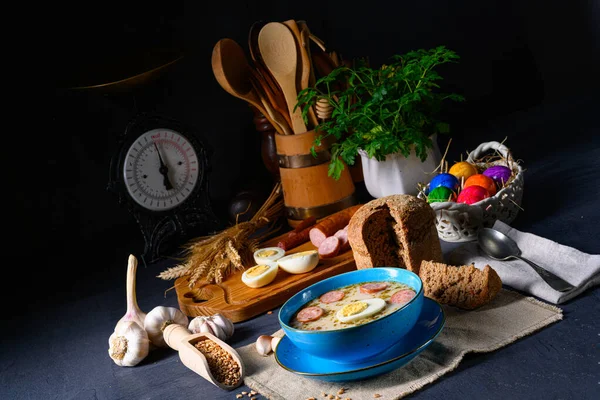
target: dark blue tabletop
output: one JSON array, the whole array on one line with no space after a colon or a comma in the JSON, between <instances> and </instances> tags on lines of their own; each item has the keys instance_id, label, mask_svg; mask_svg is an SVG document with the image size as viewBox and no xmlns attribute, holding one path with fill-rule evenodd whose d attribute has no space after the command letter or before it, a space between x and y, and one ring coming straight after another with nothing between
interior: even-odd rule
<instances>
[{"instance_id":1,"label":"dark blue tabletop","mask_svg":"<svg viewBox=\"0 0 600 400\"><path fill-rule=\"evenodd\" d=\"M125 270L122 279L92 293L84 293L75 288L59 302L49 302L5 321L0 356L0 399L232 399L246 387L229 393L217 388L183 366L175 351L168 349L154 350L141 364L132 368L118 367L108 356L108 338L125 310ZM600 212L598 208L600 193L600 130L598 120L598 102L591 97L581 97L558 104L542 106L481 127L480 132L470 136L469 142L454 141L452 147L461 152L475 147L482 141L507 139L506 143L516 157L522 160L526 171L523 210L512 224L517 229L537 234L588 253L600 253ZM600 317L600 288L594 288L560 307L565 311L563 320L492 353L467 355L457 369L408 397L415 399L588 399L597 398L600 381ZM173 283L155 278L170 262L138 267L137 289L139 306L146 312L159 305L177 306L175 290L167 291ZM261 334L269 334L279 329L276 308L272 314L264 314L235 325L235 333L228 341L234 348L251 343Z\"/></svg>"}]
</instances>

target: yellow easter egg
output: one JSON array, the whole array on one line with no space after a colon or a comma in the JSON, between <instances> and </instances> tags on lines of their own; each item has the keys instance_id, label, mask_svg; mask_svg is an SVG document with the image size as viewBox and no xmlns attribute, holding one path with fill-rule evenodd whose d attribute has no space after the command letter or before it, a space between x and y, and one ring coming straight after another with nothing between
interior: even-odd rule
<instances>
[{"instance_id":1,"label":"yellow easter egg","mask_svg":"<svg viewBox=\"0 0 600 400\"><path fill-rule=\"evenodd\" d=\"M456 163L450 168L448 172L456 177L460 181L462 178L467 179L472 175L479 174L475 166L466 161L462 161Z\"/></svg>"}]
</instances>

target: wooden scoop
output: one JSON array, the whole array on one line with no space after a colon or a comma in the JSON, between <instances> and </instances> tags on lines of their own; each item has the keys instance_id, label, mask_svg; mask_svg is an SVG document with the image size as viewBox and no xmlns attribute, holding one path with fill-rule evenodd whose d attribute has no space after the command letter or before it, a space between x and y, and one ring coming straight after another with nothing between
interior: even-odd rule
<instances>
[{"instance_id":1,"label":"wooden scoop","mask_svg":"<svg viewBox=\"0 0 600 400\"><path fill-rule=\"evenodd\" d=\"M297 101L297 96L298 92L296 86L297 63L299 55L296 46L296 41L294 35L288 27L282 23L278 22L269 22L260 30L258 39L259 47L264 63L278 83L284 94L292 124L293 131L297 134L306 132L307 128L303 120L300 107L294 110Z\"/></svg>"},{"instance_id":2,"label":"wooden scoop","mask_svg":"<svg viewBox=\"0 0 600 400\"><path fill-rule=\"evenodd\" d=\"M221 389L228 390L232 390L241 385L245 375L245 368L242 360L236 350L210 333L203 333L191 334L189 330L182 325L176 324L170 324L164 329L163 334L166 343L173 349L179 351L179 356L183 364L190 369ZM204 340L209 340L215 343L232 356L233 360L239 365L240 377L236 383L232 385L225 384L217 380L210 368L205 355L194 345Z\"/></svg>"},{"instance_id":3,"label":"wooden scoop","mask_svg":"<svg viewBox=\"0 0 600 400\"><path fill-rule=\"evenodd\" d=\"M239 44L230 38L225 38L218 41L213 49L211 62L214 75L221 87L230 94L236 97L246 101L259 110L262 114L266 116L274 127L279 133L283 134L283 131L277 122L271 119L264 107L259 97L254 90L250 78L251 71L243 50Z\"/></svg>"}]
</instances>

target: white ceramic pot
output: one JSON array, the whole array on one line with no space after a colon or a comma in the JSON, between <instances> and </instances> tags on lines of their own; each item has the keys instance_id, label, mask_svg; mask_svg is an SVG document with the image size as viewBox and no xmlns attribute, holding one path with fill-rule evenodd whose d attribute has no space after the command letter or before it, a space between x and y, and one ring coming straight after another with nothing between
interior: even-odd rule
<instances>
[{"instance_id":1,"label":"white ceramic pot","mask_svg":"<svg viewBox=\"0 0 600 400\"><path fill-rule=\"evenodd\" d=\"M409 157L405 157L401 153L391 154L387 156L385 161L380 161L369 157L365 151L359 150L361 158L364 180L366 188L370 195L376 198L383 197L394 194L403 194L418 195L418 183L422 183L426 184L431 179L433 171L438 167L441 160L441 156L435 135L431 137L434 145L433 149L428 149L426 160L422 162L416 155L413 148Z\"/></svg>"}]
</instances>

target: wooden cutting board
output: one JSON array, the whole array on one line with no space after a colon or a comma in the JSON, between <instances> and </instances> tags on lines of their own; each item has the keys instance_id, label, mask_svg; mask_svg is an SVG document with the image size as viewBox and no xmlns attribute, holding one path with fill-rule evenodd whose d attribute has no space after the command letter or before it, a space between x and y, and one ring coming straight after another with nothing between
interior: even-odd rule
<instances>
[{"instance_id":1,"label":"wooden cutting board","mask_svg":"<svg viewBox=\"0 0 600 400\"><path fill-rule=\"evenodd\" d=\"M175 285L179 306L182 312L190 317L203 316L209 316L220 313L234 322L244 321L278 307L300 290L326 278L356 269L352 251L348 250L344 253L332 258L320 260L316 268L306 274L289 274L280 268L274 281L266 286L259 288L250 288L241 281L242 270L229 276L219 284L212 284L205 282L197 282L193 289L188 287L189 277L181 277L175 281ZM296 248L289 250L286 255L308 250L316 249L312 243L308 242ZM282 235L264 243L262 247L271 247L276 245Z\"/></svg>"}]
</instances>

